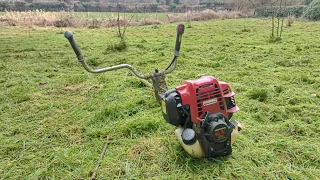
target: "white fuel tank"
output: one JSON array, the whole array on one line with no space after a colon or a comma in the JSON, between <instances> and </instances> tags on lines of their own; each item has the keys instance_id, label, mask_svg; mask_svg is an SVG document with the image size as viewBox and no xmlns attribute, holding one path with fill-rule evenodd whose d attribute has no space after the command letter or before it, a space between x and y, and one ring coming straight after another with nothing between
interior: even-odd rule
<instances>
[{"instance_id":1,"label":"white fuel tank","mask_svg":"<svg viewBox=\"0 0 320 180\"><path fill-rule=\"evenodd\" d=\"M192 145L188 145L184 144L181 136L183 131L183 128L179 128L175 130L175 135L176 133L177 138L181 145L188 154L193 157L200 158L205 156L205 155L200 144L198 140Z\"/></svg>"},{"instance_id":2,"label":"white fuel tank","mask_svg":"<svg viewBox=\"0 0 320 180\"><path fill-rule=\"evenodd\" d=\"M184 144L181 136L183 131L183 128L179 127L181 128L176 129L175 132L177 138L179 142L184 149L189 155L193 157L200 158L205 156L204 152L198 140L192 145L188 145ZM237 121L238 125L236 126L235 126L231 134L231 144L233 144L235 142L239 135L239 130L243 128L242 124L238 122Z\"/></svg>"}]
</instances>

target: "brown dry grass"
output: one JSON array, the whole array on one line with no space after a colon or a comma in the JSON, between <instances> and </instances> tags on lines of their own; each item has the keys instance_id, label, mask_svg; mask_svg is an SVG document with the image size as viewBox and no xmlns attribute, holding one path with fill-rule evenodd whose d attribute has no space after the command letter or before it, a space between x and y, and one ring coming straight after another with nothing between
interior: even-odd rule
<instances>
[{"instance_id":1,"label":"brown dry grass","mask_svg":"<svg viewBox=\"0 0 320 180\"><path fill-rule=\"evenodd\" d=\"M208 10L200 11L188 11L187 13L183 14L168 14L168 18L169 22L173 22L192 21L202 21L214 19L230 19L239 18L243 17L243 14L241 12L235 11L217 11L206 9Z\"/></svg>"},{"instance_id":2,"label":"brown dry grass","mask_svg":"<svg viewBox=\"0 0 320 180\"><path fill-rule=\"evenodd\" d=\"M291 27L293 23L294 23L296 19L295 16L291 16L293 15L287 17L287 22L286 23L287 27Z\"/></svg>"},{"instance_id":3,"label":"brown dry grass","mask_svg":"<svg viewBox=\"0 0 320 180\"><path fill-rule=\"evenodd\" d=\"M34 26L41 26L39 27L53 26L56 22L58 20L59 16L64 16L61 14L50 12L45 12L41 10L37 10L35 11L18 12L10 11L6 11L5 15L1 17L0 17L2 22L6 22L9 26L29 26L27 27Z\"/></svg>"},{"instance_id":4,"label":"brown dry grass","mask_svg":"<svg viewBox=\"0 0 320 180\"><path fill-rule=\"evenodd\" d=\"M92 28L103 28L114 27L118 25L117 17L103 19L84 18L80 19L74 17L76 16L72 13L60 12L59 13L53 12L48 12L40 10L34 11L28 11L24 12L12 11L6 11L4 16L0 16L0 25L7 26L35 27L69 27ZM149 18L145 18L139 21L133 21L122 19L120 18L119 22L123 27L123 25L136 26L158 24L162 24L163 22L157 19Z\"/></svg>"},{"instance_id":5,"label":"brown dry grass","mask_svg":"<svg viewBox=\"0 0 320 180\"><path fill-rule=\"evenodd\" d=\"M80 19L75 17L75 13L59 12L60 13L52 12L48 12L40 10L36 10L34 11L19 12L15 11L6 11L4 15L0 17L0 25L5 26L37 27L68 27L91 28L103 28L114 27L118 25L117 17L114 17L102 19L95 19L88 17ZM205 10L203 11L189 11L184 14L168 14L168 18L169 22L196 21L201 21L213 19L224 19L239 18L244 16L240 12L234 11L221 11ZM131 21L127 19L120 18L120 25L137 26L159 24L168 23L158 19L150 18L144 18L138 21Z\"/></svg>"}]
</instances>

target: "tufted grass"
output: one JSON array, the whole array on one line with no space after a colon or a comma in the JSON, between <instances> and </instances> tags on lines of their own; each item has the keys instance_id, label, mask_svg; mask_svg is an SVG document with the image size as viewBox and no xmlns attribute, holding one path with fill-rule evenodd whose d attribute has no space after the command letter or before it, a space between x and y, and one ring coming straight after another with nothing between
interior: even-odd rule
<instances>
[{"instance_id":1,"label":"tufted grass","mask_svg":"<svg viewBox=\"0 0 320 180\"><path fill-rule=\"evenodd\" d=\"M99 179L300 179L316 179L320 177L320 144L319 140L320 114L320 55L319 22L295 22L291 28L285 27L282 40L275 43L269 42L271 20L263 19L239 19L237 20L220 20L205 22L193 22L185 30L177 69L166 77L170 89L178 86L183 80L196 78L202 75L212 75L219 79L227 82L236 93L237 104L242 109L233 117L244 124L245 128L233 147L233 154L227 158L212 160L190 158L183 150L174 136L175 128L163 120L160 109L151 91L140 83L138 79L126 70L120 70L102 74L88 74L78 63L61 29L42 28L38 29L10 28L0 28L0 179L88 179L91 175L104 145L104 138L107 134L110 138L109 146L98 173ZM132 64L144 73L152 72L155 68L164 69L172 57L175 40L175 24L153 26L129 27L127 31L127 51L119 52L106 51L108 46L118 41L114 29L71 29L89 64L100 67L124 63ZM247 28L251 31L241 31Z\"/></svg>"}]
</instances>

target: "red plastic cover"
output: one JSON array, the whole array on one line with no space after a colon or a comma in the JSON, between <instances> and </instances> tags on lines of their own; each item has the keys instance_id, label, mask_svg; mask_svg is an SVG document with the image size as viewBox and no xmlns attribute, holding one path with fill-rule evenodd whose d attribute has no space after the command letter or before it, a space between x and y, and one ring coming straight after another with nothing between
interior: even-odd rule
<instances>
[{"instance_id":1,"label":"red plastic cover","mask_svg":"<svg viewBox=\"0 0 320 180\"><path fill-rule=\"evenodd\" d=\"M187 80L182 83L182 85L176 88L181 97L183 105L189 105L190 107L191 121L197 124L200 124L206 112L212 113L216 113L218 112L222 113L226 117L228 117L228 114L233 113L239 110L239 109L236 105L228 110L225 102L224 98L228 98L232 97L233 99L234 94L227 83L218 81L217 79L211 76L204 76L199 79L195 80Z\"/></svg>"}]
</instances>

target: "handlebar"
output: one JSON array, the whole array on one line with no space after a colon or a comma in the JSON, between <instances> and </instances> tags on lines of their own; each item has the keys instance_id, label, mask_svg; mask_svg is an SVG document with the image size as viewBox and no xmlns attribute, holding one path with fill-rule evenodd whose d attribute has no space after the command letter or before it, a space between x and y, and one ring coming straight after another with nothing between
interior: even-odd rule
<instances>
[{"instance_id":1,"label":"handlebar","mask_svg":"<svg viewBox=\"0 0 320 180\"><path fill-rule=\"evenodd\" d=\"M85 61L83 56L82 55L82 54L75 41L73 37L73 33L70 31L66 31L64 35L68 40L78 59L79 62L81 62Z\"/></svg>"},{"instance_id":2,"label":"handlebar","mask_svg":"<svg viewBox=\"0 0 320 180\"><path fill-rule=\"evenodd\" d=\"M176 31L177 29L176 43L175 47L175 51L174 55L178 57L179 55L180 48L181 44L182 35L184 32L184 25L182 24L180 24L178 25Z\"/></svg>"},{"instance_id":3,"label":"handlebar","mask_svg":"<svg viewBox=\"0 0 320 180\"><path fill-rule=\"evenodd\" d=\"M75 40L71 31L66 31L64 35L68 40L73 50L76 55L78 60L87 71L93 73L100 73L113 70L124 68L130 69L136 76L142 79L148 79L152 77L152 74L148 74L144 75L135 69L132 65L128 64L122 64L108 67L99 69L93 69L86 63L85 59L80 50ZM184 33L184 25L180 23L177 27L177 34L175 48L174 57L172 61L168 67L162 72L159 73L162 73L167 74L171 72L175 69L177 57L179 57L179 54L181 43L182 34Z\"/></svg>"}]
</instances>

